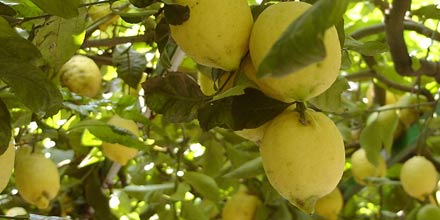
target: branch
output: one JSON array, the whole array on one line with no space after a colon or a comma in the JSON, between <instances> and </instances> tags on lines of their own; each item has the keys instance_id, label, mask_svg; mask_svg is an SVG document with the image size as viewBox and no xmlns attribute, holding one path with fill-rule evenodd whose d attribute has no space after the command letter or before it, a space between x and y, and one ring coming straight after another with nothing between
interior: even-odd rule
<instances>
[{"instance_id":1,"label":"branch","mask_svg":"<svg viewBox=\"0 0 440 220\"><path fill-rule=\"evenodd\" d=\"M147 33L144 35L133 36L121 37L117 37L105 39L93 40L86 40L81 46L81 48L97 47L104 46L110 47L115 46L119 44L129 43L138 42L145 42L148 44L152 43L154 39L154 33L150 32L152 33Z\"/></svg>"}]
</instances>

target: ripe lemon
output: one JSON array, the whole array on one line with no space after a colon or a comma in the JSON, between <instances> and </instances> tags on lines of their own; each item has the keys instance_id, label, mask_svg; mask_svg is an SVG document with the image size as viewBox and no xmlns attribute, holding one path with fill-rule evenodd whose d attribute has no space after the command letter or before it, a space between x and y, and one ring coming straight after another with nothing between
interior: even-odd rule
<instances>
[{"instance_id":1,"label":"ripe lemon","mask_svg":"<svg viewBox=\"0 0 440 220\"><path fill-rule=\"evenodd\" d=\"M92 59L82 55L75 55L61 67L59 73L62 85L68 87L71 91L83 96L91 97L92 98L98 95L101 88L101 83L102 79L100 70L96 63Z\"/></svg>"},{"instance_id":2,"label":"ripe lemon","mask_svg":"<svg viewBox=\"0 0 440 220\"><path fill-rule=\"evenodd\" d=\"M15 174L16 186L22 198L26 201L37 206L40 210L48 207L50 202L57 194L60 188L60 183L58 170L53 161L45 157L41 154L36 153L32 153L30 147L22 147L17 150L15 166Z\"/></svg>"},{"instance_id":3,"label":"ripe lemon","mask_svg":"<svg viewBox=\"0 0 440 220\"><path fill-rule=\"evenodd\" d=\"M123 166L131 159L135 157L138 153L138 149L126 146L116 143L110 143L104 142L102 145L102 150L105 156L111 160L116 162ZM139 130L137 125L134 121L127 119L122 118L118 115L114 115L108 122L109 124L123 128L129 131L135 135L139 137Z\"/></svg>"},{"instance_id":4,"label":"ripe lemon","mask_svg":"<svg viewBox=\"0 0 440 220\"><path fill-rule=\"evenodd\" d=\"M411 196L420 200L424 200L426 196L432 193L436 186L438 179L438 175L436 169L432 163L423 156L415 156L405 161L401 169L400 176L401 183L405 192Z\"/></svg>"},{"instance_id":5,"label":"ripe lemon","mask_svg":"<svg viewBox=\"0 0 440 220\"><path fill-rule=\"evenodd\" d=\"M200 72L198 72L198 76L197 81L203 94L207 95L208 96L213 95L219 91L217 90L225 91L233 87L236 74L230 73L225 73L220 76L220 79L216 80L218 82L214 82L214 81L211 77L204 74ZM229 75L232 74L234 75Z\"/></svg>"},{"instance_id":6,"label":"ripe lemon","mask_svg":"<svg viewBox=\"0 0 440 220\"><path fill-rule=\"evenodd\" d=\"M345 159L345 153L343 139L338 129L331 119L322 113L307 109L305 113L306 124L300 123L300 114L295 111L286 111L275 117L266 129L260 145L260 151L264 168L269 181L274 188L294 205L308 213L312 213L316 202L320 198L331 192L336 186L340 180L343 174Z\"/></svg>"},{"instance_id":7,"label":"ripe lemon","mask_svg":"<svg viewBox=\"0 0 440 220\"><path fill-rule=\"evenodd\" d=\"M341 50L337 32L335 27L331 27L325 32L324 43L327 55L322 61L311 64L297 71L282 77L265 77L260 79L256 79L256 83L265 94L276 99L289 103L295 101L303 101L316 96L327 90L336 79L338 75L341 62ZM255 22L250 38L249 50L254 66L258 67L272 47L289 25L312 6L303 2L281 2L270 6L261 13Z\"/></svg>"},{"instance_id":8,"label":"ripe lemon","mask_svg":"<svg viewBox=\"0 0 440 220\"><path fill-rule=\"evenodd\" d=\"M433 204L429 204L425 205L417 212L416 219L419 220L439 220L440 218L440 208L437 206Z\"/></svg>"},{"instance_id":9,"label":"ripe lemon","mask_svg":"<svg viewBox=\"0 0 440 220\"><path fill-rule=\"evenodd\" d=\"M379 160L378 166L376 166L370 162L367 158L366 153L364 149L360 148L353 153L351 157L351 162L352 164L351 171L355 181L361 185L365 185L367 184L365 180L366 178L371 177L383 177L386 175L387 167L385 161L383 157L380 157Z\"/></svg>"},{"instance_id":10,"label":"ripe lemon","mask_svg":"<svg viewBox=\"0 0 440 220\"><path fill-rule=\"evenodd\" d=\"M220 68L228 71L238 69L242 58L248 52L248 45L249 37L253 23L253 19L250 8L246 0L224 0L220 1L204 0L175 0L177 4L189 6L189 19L180 25L170 25L171 36L186 54L200 64L211 67Z\"/></svg>"},{"instance_id":11,"label":"ripe lemon","mask_svg":"<svg viewBox=\"0 0 440 220\"><path fill-rule=\"evenodd\" d=\"M344 203L342 194L339 188L335 188L332 192L321 198L317 201L315 208L315 213L320 216L323 217L328 220L336 220L339 214L343 207L343 203Z\"/></svg>"},{"instance_id":12,"label":"ripe lemon","mask_svg":"<svg viewBox=\"0 0 440 220\"><path fill-rule=\"evenodd\" d=\"M0 168L1 166L0 173L0 193L4 190L8 183L11 175L12 174L12 170L14 166L15 154L14 144L12 140L11 140L8 147L5 152L1 155L0 156Z\"/></svg>"},{"instance_id":13,"label":"ripe lemon","mask_svg":"<svg viewBox=\"0 0 440 220\"><path fill-rule=\"evenodd\" d=\"M260 199L257 196L249 194L245 191L240 191L235 194L226 202L224 207L222 211L222 220L253 220L257 209L262 203Z\"/></svg>"}]
</instances>

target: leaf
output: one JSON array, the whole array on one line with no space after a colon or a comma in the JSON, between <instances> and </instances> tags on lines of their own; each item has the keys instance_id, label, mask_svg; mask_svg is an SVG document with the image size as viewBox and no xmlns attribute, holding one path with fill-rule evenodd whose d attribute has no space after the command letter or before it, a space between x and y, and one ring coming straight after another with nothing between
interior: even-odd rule
<instances>
[{"instance_id":1,"label":"leaf","mask_svg":"<svg viewBox=\"0 0 440 220\"><path fill-rule=\"evenodd\" d=\"M162 184L158 184L140 185L129 185L123 188L123 191L128 192L148 192L162 190L169 189L173 189L175 185L175 183L160 183Z\"/></svg>"},{"instance_id":2,"label":"leaf","mask_svg":"<svg viewBox=\"0 0 440 220\"><path fill-rule=\"evenodd\" d=\"M14 9L7 5L1 2L0 3L0 15L2 15L11 16L11 17L16 15L16 13Z\"/></svg>"},{"instance_id":3,"label":"leaf","mask_svg":"<svg viewBox=\"0 0 440 220\"><path fill-rule=\"evenodd\" d=\"M4 100L0 99L0 155L1 155L5 152L9 145L11 138L11 133L12 135L11 128L11 117L8 109L6 105L3 101Z\"/></svg>"},{"instance_id":4,"label":"leaf","mask_svg":"<svg viewBox=\"0 0 440 220\"><path fill-rule=\"evenodd\" d=\"M44 76L44 73L38 68L28 63L24 63L11 57L9 58L0 57L0 79L10 86L14 94L19 98L22 103L34 112L38 114L47 115L55 114L62 105L62 97L60 92L56 86Z\"/></svg>"},{"instance_id":5,"label":"leaf","mask_svg":"<svg viewBox=\"0 0 440 220\"><path fill-rule=\"evenodd\" d=\"M320 95L309 100L310 103L319 109L323 111L336 113L340 113L344 111L343 107L342 96L341 98L342 93L348 89L349 85L347 79L342 77L339 77L331 86L331 87L321 94Z\"/></svg>"},{"instance_id":6,"label":"leaf","mask_svg":"<svg viewBox=\"0 0 440 220\"><path fill-rule=\"evenodd\" d=\"M184 6L176 4L166 4L164 8L164 12L165 18L168 23L168 24L175 25L180 25L184 23L185 21L189 19L190 15L190 10L188 6Z\"/></svg>"},{"instance_id":7,"label":"leaf","mask_svg":"<svg viewBox=\"0 0 440 220\"><path fill-rule=\"evenodd\" d=\"M190 171L187 171L182 177L184 181L190 184L194 189L196 191L206 198L214 201L218 201L220 198L219 189L215 180L211 177L202 173Z\"/></svg>"},{"instance_id":8,"label":"leaf","mask_svg":"<svg viewBox=\"0 0 440 220\"><path fill-rule=\"evenodd\" d=\"M138 52L130 47L122 46L117 46L113 54L113 63L117 68L118 77L122 79L128 85L133 88L137 88L138 85L142 77L142 75L146 67L147 61L144 54Z\"/></svg>"},{"instance_id":9,"label":"leaf","mask_svg":"<svg viewBox=\"0 0 440 220\"><path fill-rule=\"evenodd\" d=\"M383 42L379 41L369 41L363 42L350 37L346 38L344 46L349 50L352 50L357 52L363 55L370 56L374 56L388 51L389 49L387 44Z\"/></svg>"},{"instance_id":10,"label":"leaf","mask_svg":"<svg viewBox=\"0 0 440 220\"><path fill-rule=\"evenodd\" d=\"M78 9L80 5L80 0L65 0L61 1L45 0L33 0L31 1L44 11L50 14L65 18L71 18L79 15L78 10Z\"/></svg>"},{"instance_id":11,"label":"leaf","mask_svg":"<svg viewBox=\"0 0 440 220\"><path fill-rule=\"evenodd\" d=\"M286 103L267 97L259 90L252 88L245 89L245 94L237 96L229 97L211 102L199 109L198 117L200 124L203 130L208 130L217 126L234 130L241 130L247 128L255 128L272 119L291 104Z\"/></svg>"},{"instance_id":12,"label":"leaf","mask_svg":"<svg viewBox=\"0 0 440 220\"><path fill-rule=\"evenodd\" d=\"M145 94L145 101L148 107L157 113L163 114L165 119L173 123L180 122L187 122L196 118L198 109L209 97L205 96L201 91L198 84L192 79L184 73L175 72L167 74L163 77L159 76L148 80L142 84Z\"/></svg>"},{"instance_id":13,"label":"leaf","mask_svg":"<svg viewBox=\"0 0 440 220\"><path fill-rule=\"evenodd\" d=\"M134 148L143 150L149 147L136 136L129 131L123 128L114 126L107 123L99 120L89 119L90 120L85 120L78 123L72 126L68 131L73 131L77 129L87 129L94 135L98 138L105 142L112 143L118 143L122 145L127 146Z\"/></svg>"},{"instance_id":14,"label":"leaf","mask_svg":"<svg viewBox=\"0 0 440 220\"><path fill-rule=\"evenodd\" d=\"M228 178L247 178L254 177L265 172L262 163L262 157L258 157L254 159L247 162L246 162L235 169L223 175L223 177Z\"/></svg>"},{"instance_id":15,"label":"leaf","mask_svg":"<svg viewBox=\"0 0 440 220\"><path fill-rule=\"evenodd\" d=\"M440 8L435 4L430 4L432 5L428 5L418 8L420 9L414 10L410 13L413 15L415 15L421 17L425 19L434 19L439 20L440 18Z\"/></svg>"},{"instance_id":16,"label":"leaf","mask_svg":"<svg viewBox=\"0 0 440 220\"><path fill-rule=\"evenodd\" d=\"M16 33L14 29L11 28L6 20L0 17L0 42L2 42L2 46L0 48L0 59L4 59L8 58L9 59L13 58L20 61L25 62L33 62L42 57L40 51L30 42L26 40Z\"/></svg>"},{"instance_id":17,"label":"leaf","mask_svg":"<svg viewBox=\"0 0 440 220\"><path fill-rule=\"evenodd\" d=\"M55 77L57 72L63 64L69 60L81 46L84 40L85 34L85 25L87 10L84 8L78 16L68 19L53 16L46 20L43 25L35 29L35 37L32 42L39 48L45 60L51 65L52 69L55 73L52 77Z\"/></svg>"},{"instance_id":18,"label":"leaf","mask_svg":"<svg viewBox=\"0 0 440 220\"><path fill-rule=\"evenodd\" d=\"M181 216L185 219L204 220L208 220L210 219L206 213L201 209L200 204L196 204L191 201L183 201L182 204L182 212Z\"/></svg>"},{"instance_id":19,"label":"leaf","mask_svg":"<svg viewBox=\"0 0 440 220\"><path fill-rule=\"evenodd\" d=\"M291 73L311 64L322 60L326 55L323 40L324 34L327 29L339 22L346 9L349 0L343 0L337 1L331 0L320 0L302 15L288 26L286 30L276 42L263 60L258 68L257 78L268 76L282 76Z\"/></svg>"},{"instance_id":20,"label":"leaf","mask_svg":"<svg viewBox=\"0 0 440 220\"><path fill-rule=\"evenodd\" d=\"M395 131L397 127L399 119L397 114L395 110L385 110L387 111L376 112L372 113L368 118L366 127L361 131L359 139L361 147L366 150L367 157L370 162L376 165L379 163L379 158L382 147L385 148L388 153L390 153L393 142L394 136Z\"/></svg>"},{"instance_id":21,"label":"leaf","mask_svg":"<svg viewBox=\"0 0 440 220\"><path fill-rule=\"evenodd\" d=\"M94 169L85 179L83 186L84 186L84 194L87 204L94 208L94 212L95 210L94 219L99 220L116 220L117 218L113 215L109 206L109 198L104 195L101 187L101 183L98 174L98 170Z\"/></svg>"}]
</instances>

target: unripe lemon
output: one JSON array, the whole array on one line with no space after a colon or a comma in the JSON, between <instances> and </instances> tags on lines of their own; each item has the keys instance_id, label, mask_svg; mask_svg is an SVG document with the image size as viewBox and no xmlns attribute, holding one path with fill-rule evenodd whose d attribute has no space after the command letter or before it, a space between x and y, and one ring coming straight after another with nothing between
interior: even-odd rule
<instances>
[{"instance_id":1,"label":"unripe lemon","mask_svg":"<svg viewBox=\"0 0 440 220\"><path fill-rule=\"evenodd\" d=\"M419 220L439 220L440 218L440 208L437 206L433 204L429 204L425 205L417 212L416 219Z\"/></svg>"},{"instance_id":2,"label":"unripe lemon","mask_svg":"<svg viewBox=\"0 0 440 220\"><path fill-rule=\"evenodd\" d=\"M123 166L131 159L135 157L138 153L138 149L126 146L116 143L110 143L104 142L102 145L102 150L105 156L111 160L116 162ZM139 136L139 130L137 125L134 121L127 119L122 118L118 115L114 115L107 123L127 130L134 134L134 135Z\"/></svg>"},{"instance_id":3,"label":"unripe lemon","mask_svg":"<svg viewBox=\"0 0 440 220\"><path fill-rule=\"evenodd\" d=\"M4 190L8 183L11 175L12 174L12 170L14 166L15 154L14 144L12 140L11 140L8 147L5 152L1 155L0 156L0 193Z\"/></svg>"},{"instance_id":4,"label":"unripe lemon","mask_svg":"<svg viewBox=\"0 0 440 220\"><path fill-rule=\"evenodd\" d=\"M338 129L332 120L322 113L308 109L305 112L305 123L300 122L300 114L295 111L286 111L274 118L266 130L260 145L260 151L264 168L268 179L271 184L280 194L294 205L308 213L312 213L316 202L320 198L331 192L337 185L341 178L343 173L345 160L345 153L343 139Z\"/></svg>"},{"instance_id":5,"label":"unripe lemon","mask_svg":"<svg viewBox=\"0 0 440 220\"><path fill-rule=\"evenodd\" d=\"M207 95L208 96L213 95L218 92L221 88L221 92L225 91L233 87L235 78L236 78L236 74L230 75L233 73L225 73L220 76L220 79L217 79L216 82L209 76L206 75L200 72L198 72L198 76L197 81L203 94Z\"/></svg>"},{"instance_id":6,"label":"unripe lemon","mask_svg":"<svg viewBox=\"0 0 440 220\"><path fill-rule=\"evenodd\" d=\"M362 148L361 148L357 150L352 154L351 159L352 164L351 171L355 181L361 185L365 185L367 184L365 180L366 178L371 177L384 177L386 174L387 169L385 161L383 157L379 157L379 162L377 166L376 166L370 162L367 158L366 151Z\"/></svg>"},{"instance_id":7,"label":"unripe lemon","mask_svg":"<svg viewBox=\"0 0 440 220\"><path fill-rule=\"evenodd\" d=\"M98 95L101 88L101 83L102 79L100 70L96 63L92 59L82 55L75 55L61 67L59 73L62 85L68 87L71 91L83 96L91 97L92 98Z\"/></svg>"},{"instance_id":8,"label":"unripe lemon","mask_svg":"<svg viewBox=\"0 0 440 220\"><path fill-rule=\"evenodd\" d=\"M265 94L276 99L289 103L295 101L304 101L320 94L329 88L337 78L341 62L341 50L337 32L335 27L331 27L325 32L324 39L325 50L327 55L323 60L309 65L297 71L281 77L265 77L260 79L256 79L256 83ZM255 23L251 33L249 49L253 64L257 69L274 44L281 36L288 26L307 10L312 5L302 2L281 2L268 7L260 14Z\"/></svg>"},{"instance_id":9,"label":"unripe lemon","mask_svg":"<svg viewBox=\"0 0 440 220\"><path fill-rule=\"evenodd\" d=\"M170 25L171 36L186 54L200 64L211 67L220 68L228 71L238 69L242 58L248 50L248 43L249 37L253 23L253 19L250 8L246 0L224 0L220 1L204 0L175 0L177 4L189 6L189 19L180 25Z\"/></svg>"},{"instance_id":10,"label":"unripe lemon","mask_svg":"<svg viewBox=\"0 0 440 220\"><path fill-rule=\"evenodd\" d=\"M43 209L47 208L50 202L57 194L60 188L60 184L59 175L57 167L53 161L45 157L41 154L36 153L32 153L30 147L20 147L17 151L15 166L15 174L16 186L22 198L26 201L37 206L38 208Z\"/></svg>"},{"instance_id":11,"label":"unripe lemon","mask_svg":"<svg viewBox=\"0 0 440 220\"><path fill-rule=\"evenodd\" d=\"M239 191L230 198L226 203L222 211L222 220L253 220L258 206L262 204L261 200L257 196L249 194L244 191Z\"/></svg>"},{"instance_id":12,"label":"unripe lemon","mask_svg":"<svg viewBox=\"0 0 440 220\"><path fill-rule=\"evenodd\" d=\"M317 201L315 208L315 213L320 216L323 217L328 220L336 220L339 214L343 207L343 203L344 203L342 194L339 188L335 188L332 192L321 198Z\"/></svg>"},{"instance_id":13,"label":"unripe lemon","mask_svg":"<svg viewBox=\"0 0 440 220\"><path fill-rule=\"evenodd\" d=\"M405 161L401 169L400 176L401 183L405 192L411 196L420 200L424 200L426 196L432 193L436 186L438 179L438 175L436 169L432 163L423 156L415 156Z\"/></svg>"}]
</instances>

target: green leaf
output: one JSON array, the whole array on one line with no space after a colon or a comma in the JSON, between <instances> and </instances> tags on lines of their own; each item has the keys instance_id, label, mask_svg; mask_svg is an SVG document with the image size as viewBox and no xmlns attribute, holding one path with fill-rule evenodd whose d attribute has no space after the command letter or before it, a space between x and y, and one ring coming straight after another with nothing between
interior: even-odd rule
<instances>
[{"instance_id":1,"label":"green leaf","mask_svg":"<svg viewBox=\"0 0 440 220\"><path fill-rule=\"evenodd\" d=\"M122 145L143 150L147 149L149 146L142 142L137 136L133 134L129 131L123 128L110 125L105 122L99 120L89 119L90 120L85 120L78 123L71 127L68 131L73 131L77 129L87 129L94 135L98 138L105 142L112 143L118 143Z\"/></svg>"},{"instance_id":2,"label":"green leaf","mask_svg":"<svg viewBox=\"0 0 440 220\"><path fill-rule=\"evenodd\" d=\"M2 46L0 48L0 59L4 59L8 58L9 59L13 58L17 60L20 60L24 62L33 62L40 58L41 58L41 54L39 50L30 42L18 35L14 29L10 27L8 22L4 18L0 17L0 42L2 42Z\"/></svg>"},{"instance_id":3,"label":"green leaf","mask_svg":"<svg viewBox=\"0 0 440 220\"><path fill-rule=\"evenodd\" d=\"M209 176L202 173L190 171L187 171L182 177L184 181L188 183L192 186L194 190L201 194L202 196L214 201L218 201L220 198L219 188L218 188L217 184L213 178Z\"/></svg>"},{"instance_id":4,"label":"green leaf","mask_svg":"<svg viewBox=\"0 0 440 220\"><path fill-rule=\"evenodd\" d=\"M336 113L340 113L344 111L342 99L341 94L349 88L349 85L347 79L342 77L339 77L332 85L332 86L323 93L318 96L313 98L309 100L310 103L319 109L323 111Z\"/></svg>"},{"instance_id":5,"label":"green leaf","mask_svg":"<svg viewBox=\"0 0 440 220\"><path fill-rule=\"evenodd\" d=\"M3 101L4 100L0 99L0 155L1 155L5 152L9 145L11 138L11 117L8 109L6 105Z\"/></svg>"},{"instance_id":6,"label":"green leaf","mask_svg":"<svg viewBox=\"0 0 440 220\"><path fill-rule=\"evenodd\" d=\"M182 212L181 216L185 219L204 220L208 220L210 219L206 213L204 213L200 206L202 206L200 204L196 204L192 201L185 201L183 202L182 203Z\"/></svg>"},{"instance_id":7,"label":"green leaf","mask_svg":"<svg viewBox=\"0 0 440 220\"><path fill-rule=\"evenodd\" d=\"M223 177L230 178L247 178L254 177L260 174L264 173L264 170L261 157L258 157L245 163L233 170L223 175Z\"/></svg>"},{"instance_id":8,"label":"green leaf","mask_svg":"<svg viewBox=\"0 0 440 220\"><path fill-rule=\"evenodd\" d=\"M0 57L0 79L10 86L14 94L19 98L22 103L34 112L38 114L47 115L55 114L62 105L62 95L56 86L46 78L43 72L38 68L28 63L23 63L23 61L17 60L12 57Z\"/></svg>"},{"instance_id":9,"label":"green leaf","mask_svg":"<svg viewBox=\"0 0 440 220\"><path fill-rule=\"evenodd\" d=\"M165 119L171 122L187 122L193 120L197 115L198 108L209 98L202 93L198 84L186 74L177 72L175 73L167 73L164 77L160 76L152 78L142 84L145 94L145 99L147 106L157 113L163 114Z\"/></svg>"},{"instance_id":10,"label":"green leaf","mask_svg":"<svg viewBox=\"0 0 440 220\"><path fill-rule=\"evenodd\" d=\"M372 113L368 118L366 127L361 131L359 140L361 146L366 152L368 160L372 163L376 165L379 163L379 159L380 153L383 147L389 153L390 153L394 138L394 134L398 124L399 120L398 116L395 110L384 110L386 111L376 112Z\"/></svg>"},{"instance_id":11,"label":"green leaf","mask_svg":"<svg viewBox=\"0 0 440 220\"><path fill-rule=\"evenodd\" d=\"M109 199L102 191L100 179L98 174L98 169L94 169L85 179L83 186L84 186L84 194L87 204L91 206L95 211L94 219L99 220L114 220L118 219L111 212L109 205Z\"/></svg>"},{"instance_id":12,"label":"green leaf","mask_svg":"<svg viewBox=\"0 0 440 220\"><path fill-rule=\"evenodd\" d=\"M16 13L14 9L7 5L1 2L0 3L0 15L2 15L11 16L11 17L16 15Z\"/></svg>"},{"instance_id":13,"label":"green leaf","mask_svg":"<svg viewBox=\"0 0 440 220\"><path fill-rule=\"evenodd\" d=\"M175 4L166 4L164 8L164 12L165 18L168 23L169 24L174 25L178 25L182 24L187 20L189 19L190 15L190 10L188 6L184 6Z\"/></svg>"},{"instance_id":14,"label":"green leaf","mask_svg":"<svg viewBox=\"0 0 440 220\"><path fill-rule=\"evenodd\" d=\"M263 60L258 68L257 78L271 75L274 76L282 76L291 73L311 64L322 60L326 55L323 39L324 34L327 29L339 22L346 9L349 0L343 0L337 1L331 0L320 0L302 15L288 26L286 30L276 42ZM270 26L267 30L270 31Z\"/></svg>"},{"instance_id":15,"label":"green leaf","mask_svg":"<svg viewBox=\"0 0 440 220\"><path fill-rule=\"evenodd\" d=\"M243 95L229 97L211 102L206 104L201 108L199 109L198 118L200 122L200 126L205 130L208 130L217 126L234 130L241 130L247 128L255 128L272 119L291 104L286 103L267 97L259 90L248 87Z\"/></svg>"},{"instance_id":16,"label":"green leaf","mask_svg":"<svg viewBox=\"0 0 440 220\"><path fill-rule=\"evenodd\" d=\"M118 77L122 79L126 84L133 88L137 88L138 85L142 77L143 72L144 72L146 67L147 61L144 54L138 52L130 47L122 46L117 46L113 54L113 63L117 68Z\"/></svg>"},{"instance_id":17,"label":"green leaf","mask_svg":"<svg viewBox=\"0 0 440 220\"><path fill-rule=\"evenodd\" d=\"M427 5L420 8L411 12L412 15L415 15L421 17L425 19L434 19L439 20L440 18L440 8L435 4L430 4L432 5Z\"/></svg>"},{"instance_id":18,"label":"green leaf","mask_svg":"<svg viewBox=\"0 0 440 220\"><path fill-rule=\"evenodd\" d=\"M389 50L388 46L385 42L377 41L367 41L365 42L354 39L348 36L345 40L345 45L346 49L355 51L363 55L370 56L374 56L388 51Z\"/></svg>"},{"instance_id":19,"label":"green leaf","mask_svg":"<svg viewBox=\"0 0 440 220\"><path fill-rule=\"evenodd\" d=\"M53 16L46 20L43 25L35 29L35 35L33 42L40 50L44 58L50 65L54 73L52 77L56 77L56 74L60 67L71 58L83 43L85 35L85 25L87 10L84 8L78 16L68 19Z\"/></svg>"},{"instance_id":20,"label":"green leaf","mask_svg":"<svg viewBox=\"0 0 440 220\"><path fill-rule=\"evenodd\" d=\"M123 191L128 192L151 192L160 190L173 189L175 185L175 183L162 183L160 184L139 185L129 185L123 188Z\"/></svg>"},{"instance_id":21,"label":"green leaf","mask_svg":"<svg viewBox=\"0 0 440 220\"><path fill-rule=\"evenodd\" d=\"M61 1L45 0L33 0L31 1L44 11L50 14L65 18L71 18L79 15L78 10L81 0L65 0Z\"/></svg>"},{"instance_id":22,"label":"green leaf","mask_svg":"<svg viewBox=\"0 0 440 220\"><path fill-rule=\"evenodd\" d=\"M186 193L190 191L191 189L190 185L184 182L182 182L178 184L177 189L171 196L170 194L170 198L176 201L181 201L185 200Z\"/></svg>"}]
</instances>

